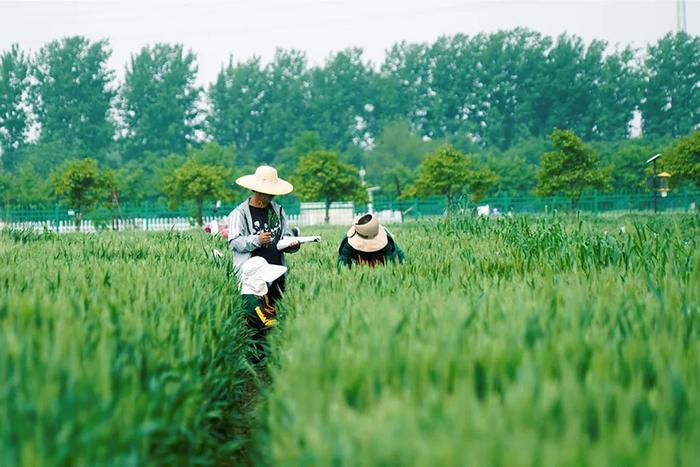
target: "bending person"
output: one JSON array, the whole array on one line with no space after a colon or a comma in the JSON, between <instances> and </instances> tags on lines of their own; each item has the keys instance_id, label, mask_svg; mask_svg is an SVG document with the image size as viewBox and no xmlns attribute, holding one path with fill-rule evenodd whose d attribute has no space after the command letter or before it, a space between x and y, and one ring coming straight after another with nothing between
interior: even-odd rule
<instances>
[{"instance_id":1,"label":"bending person","mask_svg":"<svg viewBox=\"0 0 700 467\"><path fill-rule=\"evenodd\" d=\"M273 200L273 196L288 194L293 190L293 185L279 178L275 169L268 166L259 166L254 174L241 177L236 180L237 184L252 191L252 195L235 208L228 216L229 235L228 244L231 251L234 269L240 274L240 268L250 257L262 257L269 265L285 266L284 252L292 253L299 250L299 242L294 242L282 251L277 249L277 244L282 237L292 236L287 221L283 208ZM280 298L285 286L285 278L284 273L271 284L268 296L272 303Z\"/></svg>"},{"instance_id":2,"label":"bending person","mask_svg":"<svg viewBox=\"0 0 700 467\"><path fill-rule=\"evenodd\" d=\"M264 337L271 328L277 324L276 308L268 295L270 285L285 274L287 267L268 264L264 258L257 256L246 260L239 270L241 299L246 321L252 332L253 347L255 351L254 358L258 361L265 357Z\"/></svg>"},{"instance_id":3,"label":"bending person","mask_svg":"<svg viewBox=\"0 0 700 467\"><path fill-rule=\"evenodd\" d=\"M339 249L337 261L337 266L366 265L372 267L390 262L404 263L405 255L403 251L395 241L390 233L384 226L380 225L378 219L372 214L365 214L357 219L342 240Z\"/></svg>"}]
</instances>

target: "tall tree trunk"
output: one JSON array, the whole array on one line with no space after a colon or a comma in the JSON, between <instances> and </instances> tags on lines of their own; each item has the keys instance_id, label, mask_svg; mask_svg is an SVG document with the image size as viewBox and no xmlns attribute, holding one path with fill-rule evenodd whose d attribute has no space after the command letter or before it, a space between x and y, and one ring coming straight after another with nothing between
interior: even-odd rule
<instances>
[{"instance_id":1,"label":"tall tree trunk","mask_svg":"<svg viewBox=\"0 0 700 467\"><path fill-rule=\"evenodd\" d=\"M82 198L81 196L79 199L78 197L78 202L76 203L77 207L75 209L75 219L76 231L79 232L81 227L83 215Z\"/></svg>"},{"instance_id":2,"label":"tall tree trunk","mask_svg":"<svg viewBox=\"0 0 700 467\"><path fill-rule=\"evenodd\" d=\"M398 199L401 195L401 186L400 181L398 176L395 176L394 178L396 193L396 198Z\"/></svg>"},{"instance_id":3,"label":"tall tree trunk","mask_svg":"<svg viewBox=\"0 0 700 467\"><path fill-rule=\"evenodd\" d=\"M325 218L324 220L325 224L329 224L330 222L330 218L329 214L331 201L327 199L325 202Z\"/></svg>"},{"instance_id":4,"label":"tall tree trunk","mask_svg":"<svg viewBox=\"0 0 700 467\"><path fill-rule=\"evenodd\" d=\"M196 219L197 225L201 227L203 224L203 201L197 200L196 203Z\"/></svg>"},{"instance_id":5,"label":"tall tree trunk","mask_svg":"<svg viewBox=\"0 0 700 467\"><path fill-rule=\"evenodd\" d=\"M113 207L111 214L112 228L113 231L118 231L119 223L118 221L119 217L119 204L118 195L116 189L112 189L111 200Z\"/></svg>"}]
</instances>

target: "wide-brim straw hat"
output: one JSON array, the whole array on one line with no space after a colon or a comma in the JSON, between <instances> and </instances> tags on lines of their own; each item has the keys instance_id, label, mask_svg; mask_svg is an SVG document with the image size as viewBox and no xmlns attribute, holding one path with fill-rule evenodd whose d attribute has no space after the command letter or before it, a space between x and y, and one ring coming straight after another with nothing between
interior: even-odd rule
<instances>
[{"instance_id":1,"label":"wide-brim straw hat","mask_svg":"<svg viewBox=\"0 0 700 467\"><path fill-rule=\"evenodd\" d=\"M293 186L288 182L278 177L277 170L269 166L264 165L258 167L254 174L240 177L235 181L238 185L256 192L272 195L284 195L293 191Z\"/></svg>"},{"instance_id":2,"label":"wide-brim straw hat","mask_svg":"<svg viewBox=\"0 0 700 467\"><path fill-rule=\"evenodd\" d=\"M384 227L380 225L377 217L372 214L367 214L357 218L352 226L347 233L348 243L355 249L360 251L369 253L378 251L384 248L388 243L387 233Z\"/></svg>"}]
</instances>

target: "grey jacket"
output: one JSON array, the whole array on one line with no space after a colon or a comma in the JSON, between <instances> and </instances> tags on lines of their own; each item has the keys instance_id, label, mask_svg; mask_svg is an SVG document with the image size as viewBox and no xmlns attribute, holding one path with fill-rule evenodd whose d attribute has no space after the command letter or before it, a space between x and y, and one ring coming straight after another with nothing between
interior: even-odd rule
<instances>
[{"instance_id":1,"label":"grey jacket","mask_svg":"<svg viewBox=\"0 0 700 467\"><path fill-rule=\"evenodd\" d=\"M228 216L228 246L232 253L232 257L234 270L238 271L240 267L245 261L251 257L251 253L256 249L261 247L257 233L253 234L252 216L250 210L249 203L250 197L236 207ZM279 218L281 225L281 237L291 236L286 217L282 208L278 203L271 201L271 206ZM298 248L294 249L288 248L286 252L293 252L298 251ZM284 253L281 260L284 264Z\"/></svg>"}]
</instances>

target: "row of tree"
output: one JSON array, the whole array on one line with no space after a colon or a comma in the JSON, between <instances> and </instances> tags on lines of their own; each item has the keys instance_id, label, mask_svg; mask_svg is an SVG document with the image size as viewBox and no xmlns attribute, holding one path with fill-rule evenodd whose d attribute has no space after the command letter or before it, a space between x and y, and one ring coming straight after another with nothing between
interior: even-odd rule
<instances>
[{"instance_id":1,"label":"row of tree","mask_svg":"<svg viewBox=\"0 0 700 467\"><path fill-rule=\"evenodd\" d=\"M234 168L233 151L209 142L203 148L189 152L186 156L170 156L168 160L171 170L161 172L159 180L150 174L151 186L157 186L173 208L188 202L194 208L194 216L201 225L205 202L230 201L243 198L245 194L233 181L242 171ZM537 171L535 193L544 196L563 193L570 199L573 211L584 191L592 189L606 191L613 187L612 166L602 166L598 153L570 131L557 129L550 135L551 149L541 155L541 164ZM476 203L494 190L500 179L499 175L481 163L478 156L468 156L450 144L443 144L424 156L409 182L399 194L399 198L437 196L446 197L449 214L456 195L467 195ZM145 175L99 167L94 159L87 158L66 161L52 173L47 183L55 199L61 199L76 211L76 220L79 225L85 213L99 204L111 210L113 218L120 217L120 199L134 199L136 190L144 185ZM356 167L343 161L335 151L313 149L299 157L298 163L291 175L295 195L303 201L324 201L327 223L331 202L344 200L367 202L367 185L361 180ZM674 173L674 184L689 182L700 188L700 132L678 139L666 149L661 167ZM18 182L7 174L0 174L0 198L7 203L14 201ZM243 169L242 173L251 172L252 168Z\"/></svg>"},{"instance_id":2,"label":"row of tree","mask_svg":"<svg viewBox=\"0 0 700 467\"><path fill-rule=\"evenodd\" d=\"M649 169L643 162L655 153L663 152L662 168L671 172L674 185L686 183L699 185L698 176L700 152L697 148L698 132L676 140L633 139L620 142L596 142L586 145L572 132L556 130L548 140L529 140L506 151L486 151L460 140L453 142L448 139L426 141L410 130L407 122L394 122L387 125L380 134L374 147L353 160L353 152L339 153L324 146L317 132L303 132L280 151L282 163L276 167L283 176L289 177L303 167L302 158L310 153L330 153L349 168L350 176L356 178L361 166L367 184L381 188L377 196L395 198L420 195L416 188L423 183L419 181L422 168L430 164L428 155L443 147L452 147L461 154L468 154L469 171L461 165L449 165L445 172L446 180L449 172L461 173L468 180L485 179L488 183L470 186L470 193L494 194L507 193L514 195L536 192L544 194L571 192L564 184L557 181L550 193L542 192L542 180L537 177L551 161L549 155L561 149L562 133L577 143L568 145L581 147L580 154L590 154L583 159L594 160L588 165L605 168L605 183L589 184L589 188L607 189L627 192L649 190ZM254 171L255 165L241 160L233 147L210 142L198 148L190 148L184 153L159 157L151 155L142 161L131 161L120 168L113 168L103 162L99 164L107 173L113 204L134 205L147 201L163 203L173 199L164 188L167 178L177 169L184 167L180 175L185 178L188 172L197 172L185 163L192 162L218 170L222 179L232 186L235 176ZM28 208L54 205L59 194L51 180L57 170L53 170L46 176L35 171L31 164L24 164L14 173L0 173L0 198L4 204ZM577 176L578 164L560 164L569 171L568 175L573 181ZM314 167L305 167L312 174ZM551 184L556 179L550 175Z\"/></svg>"},{"instance_id":3,"label":"row of tree","mask_svg":"<svg viewBox=\"0 0 700 467\"><path fill-rule=\"evenodd\" d=\"M487 34L444 36L432 43L397 43L387 51L384 61L376 67L363 58L362 49L352 48L332 54L322 66L310 66L303 51L279 49L271 62L264 65L258 57L237 63L231 58L207 89L198 86L196 56L179 45L157 44L132 55L119 86L107 64L111 53L108 42L73 36L48 43L32 56L14 45L0 55L0 161L4 170L17 170L27 162L43 175L66 159L89 156L112 167L186 152L208 140L236 149L240 161L292 166L297 162L287 146L306 131L318 133L322 145L347 154L350 162L359 162L389 124L398 120L420 139L449 140L457 145L501 152L533 140L543 142L553 128L569 128L587 141L620 141L630 137L630 122L637 113L645 136L656 138L686 135L700 124L700 38L681 33L666 35L641 53L628 47L612 50L603 40L585 44L580 37L567 35L552 38L524 28Z\"/></svg>"}]
</instances>

